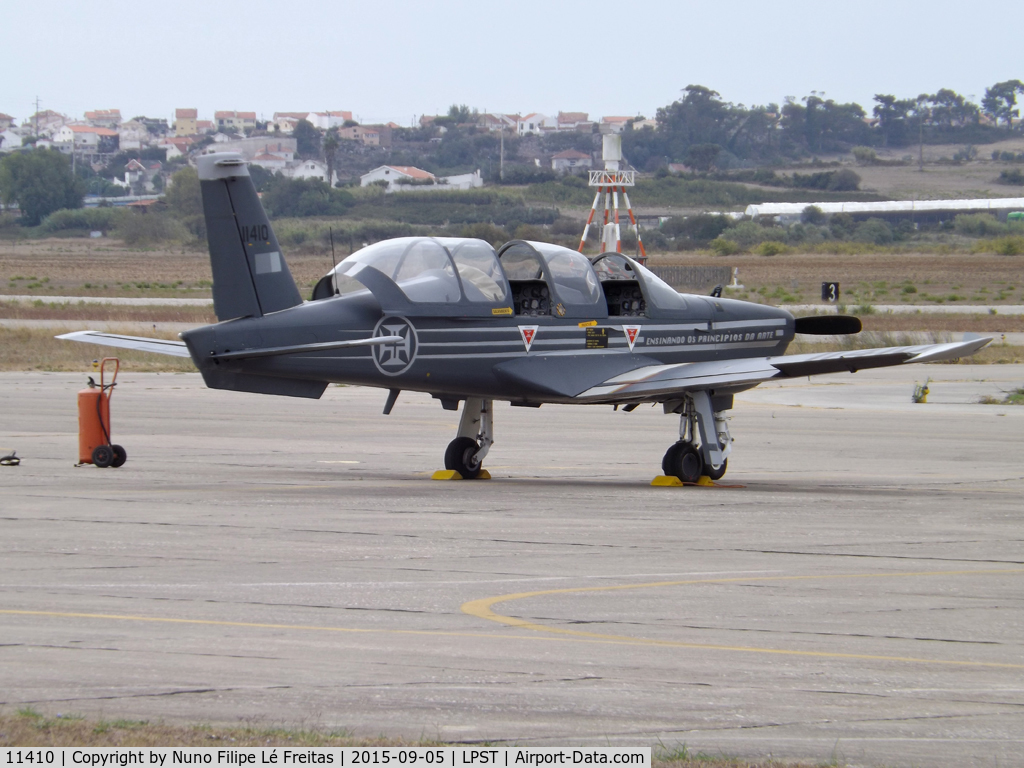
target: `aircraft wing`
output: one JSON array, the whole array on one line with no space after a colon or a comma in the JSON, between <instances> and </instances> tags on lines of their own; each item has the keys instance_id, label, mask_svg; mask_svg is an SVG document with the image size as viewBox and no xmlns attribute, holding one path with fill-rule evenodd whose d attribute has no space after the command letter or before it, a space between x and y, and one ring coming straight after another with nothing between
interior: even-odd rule
<instances>
[{"instance_id":1,"label":"aircraft wing","mask_svg":"<svg viewBox=\"0 0 1024 768\"><path fill-rule=\"evenodd\" d=\"M123 335L88 330L68 333L56 336L57 339L68 340L90 343L154 353L189 358L190 354L184 342Z\"/></svg>"},{"instance_id":2,"label":"aircraft wing","mask_svg":"<svg viewBox=\"0 0 1024 768\"><path fill-rule=\"evenodd\" d=\"M683 392L729 387L748 388L768 380L874 368L954 359L972 354L991 342L988 337L950 343L867 349L824 353L650 366L643 366L615 376L578 394L576 400L594 402L621 402L647 400L661 400Z\"/></svg>"}]
</instances>

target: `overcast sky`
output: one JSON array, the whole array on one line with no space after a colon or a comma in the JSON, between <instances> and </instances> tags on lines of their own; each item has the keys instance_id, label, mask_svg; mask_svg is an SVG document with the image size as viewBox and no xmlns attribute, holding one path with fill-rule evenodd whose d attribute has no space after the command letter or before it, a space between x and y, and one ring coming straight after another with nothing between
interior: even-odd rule
<instances>
[{"instance_id":1,"label":"overcast sky","mask_svg":"<svg viewBox=\"0 0 1024 768\"><path fill-rule=\"evenodd\" d=\"M393 121L407 126L415 116L444 112L454 102L489 111L556 114L559 110L588 112L592 119L605 115L647 115L677 99L688 83L717 89L724 100L748 105L781 102L787 96L804 97L814 90L840 102L857 101L870 112L874 93L911 97L946 86L980 101L987 86L1008 79L1024 79L1020 2L994 0L981 4L936 0L930 2L801 0L706 2L687 0L563 1L407 0L309 2L182 0L172 3L118 0L87 4L78 0L6 1L1 15L5 73L0 80L0 111L23 120L34 111L34 102L75 117L90 109L119 108L125 119L137 115L172 118L175 107L197 107L206 120L218 109L250 110L267 119L276 111L347 109L363 122Z\"/></svg>"}]
</instances>

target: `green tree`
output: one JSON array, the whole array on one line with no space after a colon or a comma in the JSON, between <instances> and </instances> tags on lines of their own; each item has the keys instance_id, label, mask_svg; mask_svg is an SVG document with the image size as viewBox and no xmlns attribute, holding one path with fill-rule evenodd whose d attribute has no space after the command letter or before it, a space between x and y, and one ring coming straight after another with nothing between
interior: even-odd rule
<instances>
[{"instance_id":1,"label":"green tree","mask_svg":"<svg viewBox=\"0 0 1024 768\"><path fill-rule=\"evenodd\" d=\"M333 184L334 176L334 170L336 159L336 154L339 147L340 143L336 129L329 129L326 134L323 140L323 149L327 166L327 176L329 184Z\"/></svg>"},{"instance_id":2,"label":"green tree","mask_svg":"<svg viewBox=\"0 0 1024 768\"><path fill-rule=\"evenodd\" d=\"M982 101L982 106L986 114L993 118L997 124L1002 120L1012 129L1013 125L1013 118L1019 116L1019 111L1016 107L1017 94L1024 94L1024 84L1019 80L1009 80L994 85L986 89L985 96Z\"/></svg>"},{"instance_id":3,"label":"green tree","mask_svg":"<svg viewBox=\"0 0 1024 768\"><path fill-rule=\"evenodd\" d=\"M321 134L309 121L302 119L297 122L292 134L297 143L297 155L306 158L317 157L319 154Z\"/></svg>"},{"instance_id":4,"label":"green tree","mask_svg":"<svg viewBox=\"0 0 1024 768\"><path fill-rule=\"evenodd\" d=\"M276 176L263 197L263 202L269 214L274 217L297 216L341 216L355 201L349 192L332 188L318 179L289 179L282 176Z\"/></svg>"},{"instance_id":5,"label":"green tree","mask_svg":"<svg viewBox=\"0 0 1024 768\"><path fill-rule=\"evenodd\" d=\"M171 213L175 216L182 219L192 216L201 216L203 212L201 189L197 171L190 166L178 171L172 176L165 195L165 200Z\"/></svg>"},{"instance_id":6,"label":"green tree","mask_svg":"<svg viewBox=\"0 0 1024 768\"><path fill-rule=\"evenodd\" d=\"M705 172L710 171L721 152L722 148L716 144L696 144L689 147L685 156L685 163L698 171Z\"/></svg>"},{"instance_id":7,"label":"green tree","mask_svg":"<svg viewBox=\"0 0 1024 768\"><path fill-rule=\"evenodd\" d=\"M6 205L17 204L21 212L21 224L28 226L36 226L51 212L62 209L81 208L85 186L82 180L73 176L71 160L57 150L38 149L31 152L9 154L0 161L0 197Z\"/></svg>"},{"instance_id":8,"label":"green tree","mask_svg":"<svg viewBox=\"0 0 1024 768\"><path fill-rule=\"evenodd\" d=\"M892 144L899 146L905 143L906 125L908 114L915 105L915 101L906 99L900 100L892 95L876 94L873 101L878 102L872 111L877 120L883 139L883 147Z\"/></svg>"}]
</instances>

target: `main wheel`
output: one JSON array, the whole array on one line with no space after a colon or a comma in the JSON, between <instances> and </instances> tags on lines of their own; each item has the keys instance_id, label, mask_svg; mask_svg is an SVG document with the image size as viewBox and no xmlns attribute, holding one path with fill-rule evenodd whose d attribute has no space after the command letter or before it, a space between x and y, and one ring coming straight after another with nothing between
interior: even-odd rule
<instances>
[{"instance_id":1,"label":"main wheel","mask_svg":"<svg viewBox=\"0 0 1024 768\"><path fill-rule=\"evenodd\" d=\"M115 468L123 466L127 458L126 450L120 445L114 443L111 447L113 457L110 465Z\"/></svg>"},{"instance_id":2,"label":"main wheel","mask_svg":"<svg viewBox=\"0 0 1024 768\"><path fill-rule=\"evenodd\" d=\"M693 444L686 442L678 442L670 447L663 460L663 468L666 475L675 476L685 483L697 483L703 471L703 462L699 451Z\"/></svg>"},{"instance_id":3,"label":"main wheel","mask_svg":"<svg viewBox=\"0 0 1024 768\"><path fill-rule=\"evenodd\" d=\"M711 465L705 465L704 470L704 474L714 481L721 479L727 471L727 458L717 468Z\"/></svg>"},{"instance_id":4,"label":"main wheel","mask_svg":"<svg viewBox=\"0 0 1024 768\"><path fill-rule=\"evenodd\" d=\"M111 446L107 445L100 445L95 448L92 453L92 462L95 466L103 468L110 467L114 459L114 454Z\"/></svg>"},{"instance_id":5,"label":"main wheel","mask_svg":"<svg viewBox=\"0 0 1024 768\"><path fill-rule=\"evenodd\" d=\"M476 458L476 454L480 447L476 441L467 437L458 437L447 446L444 459L446 469L457 471L464 479L473 479L479 476L482 468L480 460Z\"/></svg>"}]
</instances>

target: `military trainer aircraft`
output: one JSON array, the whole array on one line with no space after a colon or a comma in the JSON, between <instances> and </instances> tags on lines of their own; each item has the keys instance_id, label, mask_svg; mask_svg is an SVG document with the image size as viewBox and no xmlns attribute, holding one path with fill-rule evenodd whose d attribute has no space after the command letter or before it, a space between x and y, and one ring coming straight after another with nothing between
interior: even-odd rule
<instances>
[{"instance_id":1,"label":"military trainer aircraft","mask_svg":"<svg viewBox=\"0 0 1024 768\"><path fill-rule=\"evenodd\" d=\"M783 309L723 298L678 293L640 263L618 252L589 259L573 249L538 242L512 241L497 249L479 239L408 237L377 242L346 257L318 283L309 302L302 300L240 154L215 152L197 158L212 267L214 308L219 323L183 332L179 342L86 331L67 333L60 338L192 358L210 388L318 399L331 382L387 388L384 414L390 413L401 390L428 392L447 410L463 409L457 435L444 452L445 467L466 478L477 478L494 439L492 404L495 399L530 408L548 403L612 405L630 411L642 403L654 403L680 418L679 440L669 447L661 465L665 475L687 482L724 476L732 446L726 415L735 394L769 380L956 358L972 354L991 340L980 338L962 342L783 356L795 334L857 333L862 327L858 318L832 315L795 318Z\"/></svg>"}]
</instances>

